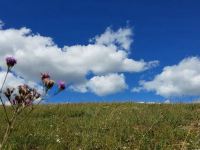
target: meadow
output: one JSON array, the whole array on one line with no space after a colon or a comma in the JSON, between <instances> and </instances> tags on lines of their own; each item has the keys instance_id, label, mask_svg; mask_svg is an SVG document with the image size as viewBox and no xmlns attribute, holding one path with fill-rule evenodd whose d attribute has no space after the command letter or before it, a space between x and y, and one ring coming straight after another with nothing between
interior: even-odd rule
<instances>
[{"instance_id":1,"label":"meadow","mask_svg":"<svg viewBox=\"0 0 200 150\"><path fill-rule=\"evenodd\" d=\"M125 103L91 103L89 104L59 104L43 105L37 106L36 110L31 114L27 120L21 122L17 128L15 128L12 134L9 138L5 149L21 150L25 149L30 150L57 150L55 149L62 150L114 150L153 149L163 149L167 150L176 149L196 149L200 148L200 104L147 104ZM6 127L6 123L2 115L4 115L1 107L0 112L0 136L1 138ZM20 117L18 121L19 124Z\"/></svg>"}]
</instances>

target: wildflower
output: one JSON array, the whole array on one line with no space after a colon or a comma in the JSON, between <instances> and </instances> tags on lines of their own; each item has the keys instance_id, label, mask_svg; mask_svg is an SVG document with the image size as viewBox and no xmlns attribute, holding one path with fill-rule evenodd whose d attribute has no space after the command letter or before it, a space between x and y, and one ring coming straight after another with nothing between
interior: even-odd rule
<instances>
[{"instance_id":1,"label":"wildflower","mask_svg":"<svg viewBox=\"0 0 200 150\"><path fill-rule=\"evenodd\" d=\"M8 68L10 68L14 66L17 62L17 60L13 57L8 57L7 56L6 61Z\"/></svg>"},{"instance_id":2,"label":"wildflower","mask_svg":"<svg viewBox=\"0 0 200 150\"><path fill-rule=\"evenodd\" d=\"M14 91L14 88L10 89L11 88L7 88L5 92L4 91L4 95L8 98L6 99L10 100L11 96Z\"/></svg>"},{"instance_id":3,"label":"wildflower","mask_svg":"<svg viewBox=\"0 0 200 150\"><path fill-rule=\"evenodd\" d=\"M26 85L21 85L17 88L19 89L19 93L20 95L24 95L28 93L28 86Z\"/></svg>"},{"instance_id":4,"label":"wildflower","mask_svg":"<svg viewBox=\"0 0 200 150\"><path fill-rule=\"evenodd\" d=\"M61 143L61 141L59 138L57 139L56 140L57 143Z\"/></svg>"},{"instance_id":5,"label":"wildflower","mask_svg":"<svg viewBox=\"0 0 200 150\"><path fill-rule=\"evenodd\" d=\"M59 135L56 135L56 141L57 143L61 143L61 138L60 140Z\"/></svg>"},{"instance_id":6,"label":"wildflower","mask_svg":"<svg viewBox=\"0 0 200 150\"><path fill-rule=\"evenodd\" d=\"M36 91L34 92L36 93L33 93L34 98L37 99L41 97L41 94Z\"/></svg>"},{"instance_id":7,"label":"wildflower","mask_svg":"<svg viewBox=\"0 0 200 150\"><path fill-rule=\"evenodd\" d=\"M53 86L55 82L53 80L49 79L48 80L47 78L43 80L45 86L47 90L51 89Z\"/></svg>"},{"instance_id":8,"label":"wildflower","mask_svg":"<svg viewBox=\"0 0 200 150\"><path fill-rule=\"evenodd\" d=\"M32 100L31 99L27 99L26 101L25 99L25 106L30 106L32 104Z\"/></svg>"},{"instance_id":9,"label":"wildflower","mask_svg":"<svg viewBox=\"0 0 200 150\"><path fill-rule=\"evenodd\" d=\"M31 88L27 85L26 84L18 86L18 90L19 94L15 95L15 99L12 102L13 105L18 104L23 106L23 107L32 105L34 100L35 100L41 97L41 94L38 93L36 89L32 88Z\"/></svg>"},{"instance_id":10,"label":"wildflower","mask_svg":"<svg viewBox=\"0 0 200 150\"><path fill-rule=\"evenodd\" d=\"M41 77L42 81L45 79L50 79L50 75L47 73L41 73Z\"/></svg>"},{"instance_id":11,"label":"wildflower","mask_svg":"<svg viewBox=\"0 0 200 150\"><path fill-rule=\"evenodd\" d=\"M17 105L17 101L15 99L10 102L14 105Z\"/></svg>"},{"instance_id":12,"label":"wildflower","mask_svg":"<svg viewBox=\"0 0 200 150\"><path fill-rule=\"evenodd\" d=\"M21 104L23 101L22 97L23 98L24 97L17 95L16 95L14 100L17 104Z\"/></svg>"},{"instance_id":13,"label":"wildflower","mask_svg":"<svg viewBox=\"0 0 200 150\"><path fill-rule=\"evenodd\" d=\"M59 80L58 85L60 91L65 89L66 87L65 86L65 82L64 81L60 81Z\"/></svg>"}]
</instances>

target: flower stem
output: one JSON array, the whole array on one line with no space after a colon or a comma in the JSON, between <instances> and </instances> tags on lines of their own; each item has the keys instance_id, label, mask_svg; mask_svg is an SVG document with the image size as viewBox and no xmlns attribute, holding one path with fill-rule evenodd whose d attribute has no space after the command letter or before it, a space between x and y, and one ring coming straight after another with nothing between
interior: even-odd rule
<instances>
[{"instance_id":1,"label":"flower stem","mask_svg":"<svg viewBox=\"0 0 200 150\"><path fill-rule=\"evenodd\" d=\"M0 145L0 150L1 150L7 141L9 136L11 133L15 123L15 121L17 117L17 115L19 115L21 111L20 111L19 107L14 113L10 121L10 124L8 124L5 132L4 135L3 139Z\"/></svg>"},{"instance_id":2,"label":"flower stem","mask_svg":"<svg viewBox=\"0 0 200 150\"><path fill-rule=\"evenodd\" d=\"M6 121L7 121L9 125L10 123L7 112L6 107L2 99L1 94L0 97L0 98L2 105L3 106L6 117ZM1 93L2 95L2 91L4 86L9 72L9 68L8 67L6 74L2 85L0 91L0 95Z\"/></svg>"},{"instance_id":3,"label":"flower stem","mask_svg":"<svg viewBox=\"0 0 200 150\"><path fill-rule=\"evenodd\" d=\"M5 118L8 124L10 123L7 111L4 103L3 102L2 97L1 99L1 95L0 98L2 105L4 109L5 115L6 117Z\"/></svg>"}]
</instances>

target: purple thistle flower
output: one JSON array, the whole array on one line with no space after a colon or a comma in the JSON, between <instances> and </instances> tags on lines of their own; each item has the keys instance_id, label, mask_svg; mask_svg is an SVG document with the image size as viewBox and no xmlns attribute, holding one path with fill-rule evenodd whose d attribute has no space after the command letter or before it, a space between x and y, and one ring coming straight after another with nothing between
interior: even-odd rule
<instances>
[{"instance_id":1,"label":"purple thistle flower","mask_svg":"<svg viewBox=\"0 0 200 150\"><path fill-rule=\"evenodd\" d=\"M65 82L63 81L59 81L58 84L59 90L63 90L67 87L65 87Z\"/></svg>"},{"instance_id":2,"label":"purple thistle flower","mask_svg":"<svg viewBox=\"0 0 200 150\"><path fill-rule=\"evenodd\" d=\"M13 57L7 57L6 60L7 66L10 68L14 66L17 62L17 60Z\"/></svg>"},{"instance_id":3,"label":"purple thistle flower","mask_svg":"<svg viewBox=\"0 0 200 150\"><path fill-rule=\"evenodd\" d=\"M51 78L49 77L51 76L47 73L41 73L41 78L42 80L47 79Z\"/></svg>"}]
</instances>

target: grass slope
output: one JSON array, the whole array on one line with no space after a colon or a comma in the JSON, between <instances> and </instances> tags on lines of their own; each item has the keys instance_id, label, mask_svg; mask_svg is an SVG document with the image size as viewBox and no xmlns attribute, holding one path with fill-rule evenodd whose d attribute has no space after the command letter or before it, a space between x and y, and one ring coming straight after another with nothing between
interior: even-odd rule
<instances>
[{"instance_id":1,"label":"grass slope","mask_svg":"<svg viewBox=\"0 0 200 150\"><path fill-rule=\"evenodd\" d=\"M200 148L200 105L194 104L136 104L132 103L110 104L102 103L100 104L71 104L38 106L29 119L21 124L20 128L15 129L12 135L11 135L7 144L7 149L45 149L52 150L56 149L60 150L64 149L81 150L93 150L101 149L105 150L136 149L185 149L195 149ZM5 129L2 109L0 109L0 137L2 137L3 132Z\"/></svg>"}]
</instances>

